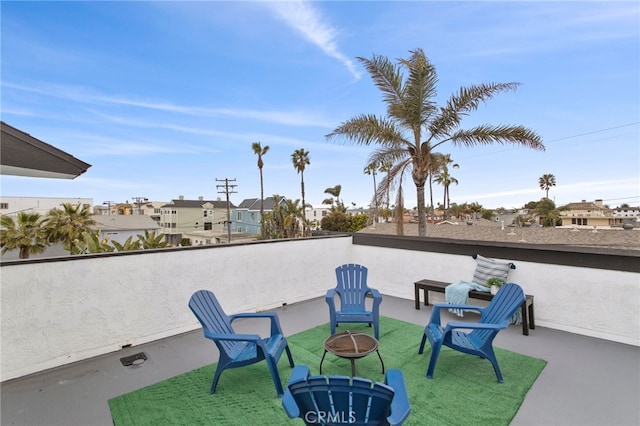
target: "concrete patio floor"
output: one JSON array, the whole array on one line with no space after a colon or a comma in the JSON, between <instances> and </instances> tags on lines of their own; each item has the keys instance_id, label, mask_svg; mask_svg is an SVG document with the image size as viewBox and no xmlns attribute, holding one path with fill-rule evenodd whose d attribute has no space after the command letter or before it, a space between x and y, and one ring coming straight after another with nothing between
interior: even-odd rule
<instances>
[{"instance_id":1,"label":"concrete patio floor","mask_svg":"<svg viewBox=\"0 0 640 426\"><path fill-rule=\"evenodd\" d=\"M512 425L640 425L640 348L554 330L538 326L529 336L523 336L520 326L512 326L498 334L495 346L547 360L548 364L532 387L513 421ZM201 329L192 332L123 350L48 371L2 383L1 390L0 421L2 425L49 426L92 426L111 425L112 421L107 401L111 398L217 361L217 351L214 344L203 337ZM328 309L322 297L277 309L285 334L291 335L328 321ZM424 326L430 315L430 307L414 310L414 301L384 296L380 314ZM148 358L141 366L123 367L120 358L144 351ZM246 329L246 322L237 321L237 331ZM416 335L416 356L421 337ZM429 357L425 356L425 374ZM291 424L283 415L283 424ZM413 411L429 407L412 407Z\"/></svg>"}]
</instances>

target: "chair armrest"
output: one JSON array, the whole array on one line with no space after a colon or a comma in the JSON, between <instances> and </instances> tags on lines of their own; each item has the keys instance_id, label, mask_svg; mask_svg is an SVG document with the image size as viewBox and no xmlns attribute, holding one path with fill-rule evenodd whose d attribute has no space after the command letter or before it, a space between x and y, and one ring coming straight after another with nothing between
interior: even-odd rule
<instances>
[{"instance_id":1,"label":"chair armrest","mask_svg":"<svg viewBox=\"0 0 640 426\"><path fill-rule=\"evenodd\" d=\"M386 384L394 389L394 397L391 404L391 414L386 418L390 425L398 425L403 423L407 418L410 412L410 408L408 396L406 389L402 372L396 369L392 369L387 371L385 378L385 384Z\"/></svg>"},{"instance_id":2,"label":"chair armrest","mask_svg":"<svg viewBox=\"0 0 640 426\"><path fill-rule=\"evenodd\" d=\"M300 416L300 412L298 407L288 387L289 384L308 379L309 373L309 369L306 365L295 366L292 372L287 385L284 390L284 394L282 400L283 407L289 418L296 418Z\"/></svg>"},{"instance_id":3,"label":"chair armrest","mask_svg":"<svg viewBox=\"0 0 640 426\"><path fill-rule=\"evenodd\" d=\"M213 340L239 341L256 342L262 340L260 336L256 334L230 334L212 333L207 330L204 330L204 334L206 338Z\"/></svg>"},{"instance_id":4,"label":"chair armrest","mask_svg":"<svg viewBox=\"0 0 640 426\"><path fill-rule=\"evenodd\" d=\"M330 304L334 304L334 297L336 294L336 293L335 289L329 289L331 290L327 290L325 297L325 301Z\"/></svg>"},{"instance_id":5,"label":"chair armrest","mask_svg":"<svg viewBox=\"0 0 640 426\"><path fill-rule=\"evenodd\" d=\"M334 298L337 293L336 293L335 289L330 289L329 291L328 289L325 298L325 300L329 307L330 317L330 318L334 318L336 311L335 299Z\"/></svg>"},{"instance_id":6,"label":"chair armrest","mask_svg":"<svg viewBox=\"0 0 640 426\"><path fill-rule=\"evenodd\" d=\"M434 304L433 306L433 310L448 309L460 309L476 311L481 313L483 312L485 308L476 305L462 304L449 304L443 303L445 304Z\"/></svg>"},{"instance_id":7,"label":"chair armrest","mask_svg":"<svg viewBox=\"0 0 640 426\"><path fill-rule=\"evenodd\" d=\"M380 293L377 289L373 289L371 288L368 290L370 290L373 300L373 305L374 307L378 307L382 301L382 297Z\"/></svg>"},{"instance_id":8,"label":"chair armrest","mask_svg":"<svg viewBox=\"0 0 640 426\"><path fill-rule=\"evenodd\" d=\"M474 305L459 304L461 305L444 304L440 303L441 304L436 304L432 305L432 310L430 319L429 324L436 324L441 327L441 322L440 311L443 309L463 309L477 311L482 313L485 308Z\"/></svg>"},{"instance_id":9,"label":"chair armrest","mask_svg":"<svg viewBox=\"0 0 640 426\"><path fill-rule=\"evenodd\" d=\"M239 313L229 316L229 322L232 323L235 319L242 318L269 318L271 321L270 326L271 336L278 334L284 335L281 328L279 321L278 315L274 312L257 312L255 313Z\"/></svg>"},{"instance_id":10,"label":"chair armrest","mask_svg":"<svg viewBox=\"0 0 640 426\"><path fill-rule=\"evenodd\" d=\"M444 331L445 335L449 330L460 329L475 329L498 330L503 329L508 327L508 324L492 324L484 323L462 322L449 322L446 327Z\"/></svg>"}]
</instances>

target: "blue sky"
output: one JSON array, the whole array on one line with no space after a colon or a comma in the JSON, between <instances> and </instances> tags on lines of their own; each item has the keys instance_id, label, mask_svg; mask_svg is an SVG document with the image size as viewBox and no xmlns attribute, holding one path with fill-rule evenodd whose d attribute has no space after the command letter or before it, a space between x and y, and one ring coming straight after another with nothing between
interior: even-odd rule
<instances>
[{"instance_id":1,"label":"blue sky","mask_svg":"<svg viewBox=\"0 0 640 426\"><path fill-rule=\"evenodd\" d=\"M545 173L555 174L557 185L548 194L559 206L573 201L601 199L613 207L623 203L640 206L640 5L636 2L499 2L216 2L1 2L1 108L2 120L93 165L74 181L2 176L2 196L90 197L95 203L132 201L133 196L166 202L181 195L188 199L221 197L216 179L236 179L232 203L260 196L259 174L251 144L258 141L271 148L264 158L265 196L278 194L300 199L300 177L292 165L291 154L299 148L309 151L310 163L304 173L307 202L320 208L325 189L340 184L345 204L369 205L374 181L362 172L372 148L326 141L324 136L348 118L362 113L385 114L380 93L356 58L379 54L394 59L408 56L408 51L421 47L439 72L438 99L441 104L460 87L485 82L521 82L516 93L502 93L463 120L462 128L482 124L523 124L540 133L547 148L545 153L507 145L467 148L441 147L460 167L450 172L460 183L450 188L452 203L477 202L486 208L516 208L544 196L537 179ZM405 182L406 208L416 207L415 185ZM434 201L442 201L442 188L435 186Z\"/></svg>"}]
</instances>

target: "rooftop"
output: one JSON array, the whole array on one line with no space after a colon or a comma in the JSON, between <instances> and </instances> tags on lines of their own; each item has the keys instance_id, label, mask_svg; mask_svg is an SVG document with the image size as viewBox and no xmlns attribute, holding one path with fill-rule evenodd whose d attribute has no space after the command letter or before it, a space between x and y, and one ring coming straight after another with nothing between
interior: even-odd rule
<instances>
[{"instance_id":1,"label":"rooftop","mask_svg":"<svg viewBox=\"0 0 640 426\"><path fill-rule=\"evenodd\" d=\"M640 411L637 404L640 399L640 351L638 347L610 342L538 326L526 337L519 326L512 326L497 335L495 346L547 360L547 365L530 390L512 424L517 425L640 425ZM217 350L214 344L204 338L200 329L169 338L156 341L8 382L2 384L2 425L112 425L112 420L107 403L108 399L217 361ZM328 310L323 298L316 298L277 309L284 332L289 335L328 322ZM413 301L384 295L381 311L384 315L420 325L426 324L430 314L430 307L415 311ZM148 359L140 367L123 367L119 358L144 351ZM422 336L416 336L415 342L416 356L424 357L425 375L429 356L416 354ZM239 322L238 332L248 332L247 323ZM283 424L290 422L283 411ZM222 384L216 392L225 392ZM429 407L411 407L415 411ZM433 380L445 380L437 375ZM295 360L295 348L291 349Z\"/></svg>"}]
</instances>

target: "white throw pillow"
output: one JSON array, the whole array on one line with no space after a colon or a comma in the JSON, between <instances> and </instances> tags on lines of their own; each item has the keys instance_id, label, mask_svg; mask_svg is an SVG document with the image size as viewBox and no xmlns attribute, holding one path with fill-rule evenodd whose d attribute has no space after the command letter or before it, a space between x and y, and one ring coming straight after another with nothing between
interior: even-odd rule
<instances>
[{"instance_id":1,"label":"white throw pillow","mask_svg":"<svg viewBox=\"0 0 640 426\"><path fill-rule=\"evenodd\" d=\"M502 261L484 257L480 255L477 255L477 264L472 281L475 283L485 286L488 279L495 277L500 278L506 281L510 270L513 264L510 262Z\"/></svg>"}]
</instances>

